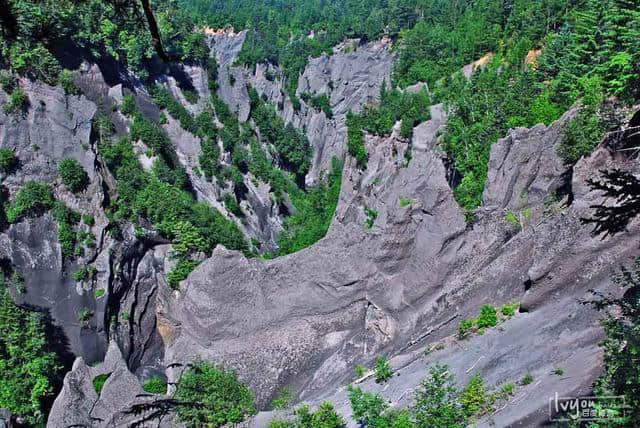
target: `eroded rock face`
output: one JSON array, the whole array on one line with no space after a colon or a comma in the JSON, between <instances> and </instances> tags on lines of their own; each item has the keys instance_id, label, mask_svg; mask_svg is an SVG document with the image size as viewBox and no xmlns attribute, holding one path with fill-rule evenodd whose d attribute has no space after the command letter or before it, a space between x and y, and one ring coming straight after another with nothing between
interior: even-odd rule
<instances>
[{"instance_id":1,"label":"eroded rock face","mask_svg":"<svg viewBox=\"0 0 640 428\"><path fill-rule=\"evenodd\" d=\"M343 401L345 415L350 414L343 392L334 397L326 392L346 381L355 363L370 362L380 354L399 355L393 362L406 367L385 394L406 405L425 368L425 363L439 359L451 364L462 383L478 370L491 384L517 381L530 370L540 381L523 390L536 396L495 416L500 425L517 422L535 423L547 416L539 411L553 392L572 394L587 389L601 367L597 344L602 335L593 310L580 304L591 288L606 289L608 274L621 262L637 254L637 220L627 234L603 241L578 221L589 214L588 206L601 198L586 188L585 179L597 176L599 169L614 166L638 169L636 164L615 163L604 147L577 164L572 182L566 183L568 170L554 154L564 126L577 113L572 109L553 125L514 130L493 147L485 203L472 226L468 227L446 181L444 168L436 144L436 134L445 117L436 107L432 120L415 128L412 159L407 167L403 154L408 144L397 138L368 138L369 164L363 172L349 159L345 167L340 203L328 236L313 246L298 253L271 261L247 260L239 254L219 249L184 282L178 298L165 300L158 309L174 326L175 335L166 345L166 364L201 358L217 361L238 371L265 403L283 382L293 386L302 399L322 396ZM484 303L496 305L513 301L520 301L525 312L498 330L430 356L416 361L424 346L454 334L461 319L475 317ZM571 366L576 376L560 381L552 373L554 367ZM364 205L379 212L371 230L365 228ZM517 226L505 220L507 209L521 215ZM578 191L562 197L568 186Z\"/></svg>"},{"instance_id":2,"label":"eroded rock face","mask_svg":"<svg viewBox=\"0 0 640 428\"><path fill-rule=\"evenodd\" d=\"M96 224L93 229L100 237L100 230L105 224L104 215L101 211L102 197L101 181L96 170L96 158L90 143L91 121L97 107L83 96L67 96L62 89L26 80L20 82L29 96L30 107L25 114L8 115L0 111L0 146L12 149L19 160L17 171L4 177L3 184L9 194L14 195L25 182L32 180L41 181L52 186L56 197L74 210L95 216ZM58 241L56 223L49 213L40 217L23 220L10 226L5 232L8 238L7 246L3 248L3 256L17 266L25 284L25 293L14 295L17 301L51 312L52 318L64 326L69 348L75 353L82 354L92 362L101 357L107 348L105 338L98 331L87 329L77 318L82 307L95 312L103 312L103 307L92 298L93 291L85 290L71 276L85 261L96 257L97 250L90 249L81 257L74 261L65 260ZM90 184L86 191L77 197L62 186L58 177L57 163L64 158L73 158L81 164L89 176ZM101 325L95 325L99 331Z\"/></svg>"},{"instance_id":3,"label":"eroded rock face","mask_svg":"<svg viewBox=\"0 0 640 428\"><path fill-rule=\"evenodd\" d=\"M120 427L143 423L143 426L156 427L165 427L174 426L172 416L162 415L147 422L148 411L135 412L130 408L135 404L140 405L151 402L155 399L151 394L146 394L142 389L138 380L129 370L116 342L111 342L107 353L103 362L95 366L87 366L82 358L78 358L74 363L72 370L65 376L63 389L54 403L48 419L47 426L56 427L83 426L91 426ZM96 390L94 379L99 376L107 376L100 391Z\"/></svg>"},{"instance_id":4,"label":"eroded rock face","mask_svg":"<svg viewBox=\"0 0 640 428\"><path fill-rule=\"evenodd\" d=\"M296 94L300 97L303 93L328 95L333 115L330 119L322 112L315 110L301 99L301 108L296 112L287 94L282 70L278 67L260 64L250 70L235 64L246 34L245 32L237 33L221 32L211 37L210 43L219 63L219 96L231 107L232 111L237 111L240 119L246 121L250 108L246 85L250 84L261 95L265 95L268 101L279 107L278 112L287 123L291 123L305 132L313 149L312 166L306 178L307 185L316 184L322 172L330 169L332 156L343 158L345 153L346 125L346 113L350 110L357 112L367 105L376 103L379 98L381 86L389 83L394 56L391 52L388 40L380 41L359 45L359 40L348 41L336 47L333 54L311 59L299 79ZM234 83L230 84L230 74Z\"/></svg>"},{"instance_id":5,"label":"eroded rock face","mask_svg":"<svg viewBox=\"0 0 640 428\"><path fill-rule=\"evenodd\" d=\"M480 424L531 426L545 419L544 407L553 392L568 396L587 390L600 368L599 340L602 334L593 311L579 301L589 297L588 289L608 290L607 278L614 267L637 254L638 220L624 234L603 241L578 221L602 198L585 184L601 170L615 167L638 172L638 164L615 158L603 146L571 170L554 154L565 125L577 113L573 108L553 125L514 130L492 147L484 203L471 226L453 198L436 140L447 116L441 106L433 107L431 120L414 128L411 162L404 158L409 145L394 132L389 138L367 137L368 166L360 171L351 158L346 159L339 205L328 235L310 248L275 260L250 259L220 247L175 292L167 286L165 275L171 263L169 244L158 235L138 238L131 227L116 241L106 232L107 220L101 206L115 190L114 180L96 156L96 142L89 125L99 103L112 107L122 102L124 88L136 87L138 105L152 118L160 113L136 81L106 82L96 66L85 65L80 81L86 96L65 96L60 89L22 81L32 103L27 116L15 118L0 113L0 146L15 148L21 163L19 172L3 180L11 196L30 178L53 183L57 198L79 212L94 215L97 246L78 259L64 260L57 238L57 226L49 214L17 223L0 234L0 255L19 267L28 291L16 300L46 309L64 332L71 352L78 356L51 413L48 425L125 426L146 416L126 413L133 405L146 403L139 381L157 373L177 381L182 365L201 358L238 371L264 405L285 384L304 400L331 399L347 417L350 411L342 385L351 379L354 364L369 364L379 355L389 355L399 374L384 388L365 380L365 389L379 392L398 405L410 404L412 392L436 360L449 364L462 384L477 371L492 385L516 381L530 371L536 381L520 390L528 398L511 404ZM259 64L254 71L234 65L245 36L217 32L211 42L219 62L219 95L245 120L249 114L247 82L277 105L283 119L306 131L314 151L313 166L305 180L312 185L329 166L332 156L345 157L346 113L376 100L385 79L388 83L393 57L383 42L365 44L348 53L338 46L332 56L312 59L301 76L297 93L329 93L333 119L303 103L297 113L285 93L280 69ZM234 189L205 181L195 173L200 142L170 118L164 126L192 183L196 196L228 215L218 197ZM283 217L270 198L268 186L247 179L249 213L242 230L273 245ZM483 303L497 305L518 300L524 312L497 328L463 343L452 338L461 320L476 316ZM91 185L82 195L71 195L59 182L55 165L65 156L78 160L89 173ZM199 67L184 68L201 100L188 105L176 79L166 76L169 89L193 113L201 112L209 92L206 73ZM96 265L96 279L77 285L71 274L86 262ZM129 120L111 111L119 135L126 133ZM99 396L93 388L92 378L111 372ZM423 356L423 349L444 342L446 347ZM270 414L261 414L251 423L262 428ZM94 313L87 322L77 318L84 307ZM170 415L153 422L159 426L173 423ZM560 379L551 373L558 366L568 374ZM110 344L105 360L94 368L86 364L101 360ZM106 289L105 297L95 298L96 289ZM373 211L377 213L371 228L366 227Z\"/></svg>"}]
</instances>

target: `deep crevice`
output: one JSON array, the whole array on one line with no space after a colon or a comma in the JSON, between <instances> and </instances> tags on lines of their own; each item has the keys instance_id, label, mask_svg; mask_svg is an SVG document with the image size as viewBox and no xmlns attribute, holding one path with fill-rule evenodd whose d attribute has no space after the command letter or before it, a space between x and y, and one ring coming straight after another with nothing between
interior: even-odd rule
<instances>
[{"instance_id":1,"label":"deep crevice","mask_svg":"<svg viewBox=\"0 0 640 428\"><path fill-rule=\"evenodd\" d=\"M525 292L530 290L533 284L533 281L531 279L527 279L524 283L524 288Z\"/></svg>"}]
</instances>

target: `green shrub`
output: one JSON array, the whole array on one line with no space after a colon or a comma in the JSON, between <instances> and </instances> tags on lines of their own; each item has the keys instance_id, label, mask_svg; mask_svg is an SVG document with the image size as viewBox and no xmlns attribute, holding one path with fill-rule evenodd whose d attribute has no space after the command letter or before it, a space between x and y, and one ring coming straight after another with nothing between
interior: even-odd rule
<instances>
[{"instance_id":1,"label":"green shrub","mask_svg":"<svg viewBox=\"0 0 640 428\"><path fill-rule=\"evenodd\" d=\"M74 76L70 70L65 69L60 72L58 76L58 83L64 90L67 94L72 95L78 95L81 93L79 89L76 85L74 81Z\"/></svg>"},{"instance_id":2,"label":"green shrub","mask_svg":"<svg viewBox=\"0 0 640 428\"><path fill-rule=\"evenodd\" d=\"M14 199L5 210L6 216L9 223L14 223L27 216L37 216L53 208L54 204L54 197L51 188L45 183L34 181L27 181L19 191Z\"/></svg>"},{"instance_id":3,"label":"green shrub","mask_svg":"<svg viewBox=\"0 0 640 428\"><path fill-rule=\"evenodd\" d=\"M519 305L518 303L514 303L510 304L507 303L502 305L501 311L502 315L509 317L514 316Z\"/></svg>"},{"instance_id":4,"label":"green shrub","mask_svg":"<svg viewBox=\"0 0 640 428\"><path fill-rule=\"evenodd\" d=\"M564 370L561 368L557 368L554 370L554 374L558 376L562 376L564 374Z\"/></svg>"},{"instance_id":5,"label":"green shrub","mask_svg":"<svg viewBox=\"0 0 640 428\"><path fill-rule=\"evenodd\" d=\"M128 94L123 96L123 100L120 109L121 112L124 116L131 117L137 112L137 108L135 96L132 94Z\"/></svg>"},{"instance_id":6,"label":"green shrub","mask_svg":"<svg viewBox=\"0 0 640 428\"><path fill-rule=\"evenodd\" d=\"M0 148L0 171L5 173L9 173L13 171L17 165L17 157L12 149L4 148Z\"/></svg>"},{"instance_id":7,"label":"green shrub","mask_svg":"<svg viewBox=\"0 0 640 428\"><path fill-rule=\"evenodd\" d=\"M302 99L309 102L313 108L324 112L326 117L330 119L334 116L330 104L329 97L325 93L321 93L323 94L314 95L303 94ZM305 100L305 95L307 95L306 98Z\"/></svg>"},{"instance_id":8,"label":"green shrub","mask_svg":"<svg viewBox=\"0 0 640 428\"><path fill-rule=\"evenodd\" d=\"M451 373L448 366L436 364L430 368L429 375L421 383L420 388L416 391L415 398L415 403L412 410L415 415L416 425L422 427L462 428L466 426L466 419L464 410L459 398L459 393L456 387L454 377Z\"/></svg>"},{"instance_id":9,"label":"green shrub","mask_svg":"<svg viewBox=\"0 0 640 428\"><path fill-rule=\"evenodd\" d=\"M153 101L161 108L165 108L173 118L179 121L182 128L187 131L195 135L198 134L198 127L192 115L178 100L173 97L165 86L158 84L153 88L152 93ZM189 91L182 92L186 96ZM197 96L194 103L197 102Z\"/></svg>"},{"instance_id":10,"label":"green shrub","mask_svg":"<svg viewBox=\"0 0 640 428\"><path fill-rule=\"evenodd\" d=\"M89 319L93 316L93 312L89 309L85 307L79 313L77 317L78 321L84 323L88 322Z\"/></svg>"},{"instance_id":11,"label":"green shrub","mask_svg":"<svg viewBox=\"0 0 640 428\"><path fill-rule=\"evenodd\" d=\"M322 402L313 413L307 404L299 408L294 413L294 419L290 420L274 420L269 423L268 428L345 428L346 424L344 420L335 410L333 406L330 402Z\"/></svg>"},{"instance_id":12,"label":"green shrub","mask_svg":"<svg viewBox=\"0 0 640 428\"><path fill-rule=\"evenodd\" d=\"M563 138L557 149L557 153L566 163L571 164L576 163L581 157L590 155L601 140L605 129L602 121L595 108L587 107L580 112L574 119L567 124Z\"/></svg>"},{"instance_id":13,"label":"green shrub","mask_svg":"<svg viewBox=\"0 0 640 428\"><path fill-rule=\"evenodd\" d=\"M143 390L148 393L153 394L167 394L167 384L165 380L159 376L153 376L144 382L142 386Z\"/></svg>"},{"instance_id":14,"label":"green shrub","mask_svg":"<svg viewBox=\"0 0 640 428\"><path fill-rule=\"evenodd\" d=\"M527 208L515 213L513 210L508 210L505 215L505 220L513 229L516 232L520 231L525 224L531 219L532 213L531 208Z\"/></svg>"},{"instance_id":15,"label":"green shrub","mask_svg":"<svg viewBox=\"0 0 640 428\"><path fill-rule=\"evenodd\" d=\"M15 304L3 275L0 270L0 349L0 366L2 370L0 377L0 407L24 418L27 426L44 426L46 421L47 403L51 403L57 393L56 383L61 382L61 366L50 342L50 335L46 334L45 325L39 313L30 311Z\"/></svg>"},{"instance_id":16,"label":"green shrub","mask_svg":"<svg viewBox=\"0 0 640 428\"><path fill-rule=\"evenodd\" d=\"M522 386L523 385L527 385L533 382L533 377L531 373L527 373L523 378L521 381Z\"/></svg>"},{"instance_id":17,"label":"green shrub","mask_svg":"<svg viewBox=\"0 0 640 428\"><path fill-rule=\"evenodd\" d=\"M197 92L196 91L188 90L183 90L182 93L185 99L191 104L195 104L198 102L199 96Z\"/></svg>"},{"instance_id":18,"label":"green shrub","mask_svg":"<svg viewBox=\"0 0 640 428\"><path fill-rule=\"evenodd\" d=\"M461 338L462 338L466 336L474 327L474 320L464 320L459 324L458 333Z\"/></svg>"},{"instance_id":19,"label":"green shrub","mask_svg":"<svg viewBox=\"0 0 640 428\"><path fill-rule=\"evenodd\" d=\"M393 373L389 361L383 357L379 357L376 361L374 368L375 372L375 378L377 383L384 383L392 377Z\"/></svg>"},{"instance_id":20,"label":"green shrub","mask_svg":"<svg viewBox=\"0 0 640 428\"><path fill-rule=\"evenodd\" d=\"M280 184L284 187L289 187L289 194L297 211L285 221L285 230L278 236L279 254L288 254L298 251L311 245L324 237L332 221L339 198L342 173L342 162L334 157L332 161L332 169L326 181L304 192L285 184ZM278 180L286 180L282 178Z\"/></svg>"},{"instance_id":21,"label":"green shrub","mask_svg":"<svg viewBox=\"0 0 640 428\"><path fill-rule=\"evenodd\" d=\"M101 374L93 378L92 383L96 394L100 395L104 385L106 381L112 373L104 373L106 374Z\"/></svg>"},{"instance_id":22,"label":"green shrub","mask_svg":"<svg viewBox=\"0 0 640 428\"><path fill-rule=\"evenodd\" d=\"M84 280L88 278L89 276L88 271L86 267L80 267L73 275L73 279L79 282Z\"/></svg>"},{"instance_id":23,"label":"green shrub","mask_svg":"<svg viewBox=\"0 0 640 428\"><path fill-rule=\"evenodd\" d=\"M290 124L285 124L284 120L276 113L275 108L271 105L267 105L258 95L257 91L253 88L249 88L249 95L252 109L251 116L260 131L260 136L266 143L274 145L286 168L294 173L300 178L304 177L309 170L312 151L308 140L305 135ZM233 127L237 126L233 123L229 123Z\"/></svg>"},{"instance_id":24,"label":"green shrub","mask_svg":"<svg viewBox=\"0 0 640 428\"><path fill-rule=\"evenodd\" d=\"M348 128L347 135L347 145L348 153L355 158L359 168L364 169L366 166L368 159L368 154L365 147L364 138L364 134L360 118L351 112L347 112L347 124Z\"/></svg>"},{"instance_id":25,"label":"green shrub","mask_svg":"<svg viewBox=\"0 0 640 428\"><path fill-rule=\"evenodd\" d=\"M400 136L403 138L408 140L411 139L413 132L413 128L414 128L412 120L407 118L403 118L401 123L400 132Z\"/></svg>"},{"instance_id":26,"label":"green shrub","mask_svg":"<svg viewBox=\"0 0 640 428\"><path fill-rule=\"evenodd\" d=\"M476 321L476 325L480 328L487 328L496 326L498 322L497 313L496 309L490 305L484 305L481 309L480 315L478 317Z\"/></svg>"},{"instance_id":27,"label":"green shrub","mask_svg":"<svg viewBox=\"0 0 640 428\"><path fill-rule=\"evenodd\" d=\"M271 404L274 409L283 409L288 408L291 404L294 398L292 393L289 389L285 387L278 391L276 395Z\"/></svg>"},{"instance_id":28,"label":"green shrub","mask_svg":"<svg viewBox=\"0 0 640 428\"><path fill-rule=\"evenodd\" d=\"M9 94L16 86L16 82L15 78L11 72L7 70L0 70L0 86L5 93Z\"/></svg>"},{"instance_id":29,"label":"green shrub","mask_svg":"<svg viewBox=\"0 0 640 428\"><path fill-rule=\"evenodd\" d=\"M412 416L407 410L398 411L390 408L383 398L378 395L366 392L357 387L348 386L348 394L352 409L353 418L357 420L361 427L400 428L410 428L415 427Z\"/></svg>"},{"instance_id":30,"label":"green shrub","mask_svg":"<svg viewBox=\"0 0 640 428\"><path fill-rule=\"evenodd\" d=\"M85 189L89 181L88 175L80 163L74 159L68 158L64 158L58 165L58 172L65 186L73 193L77 193Z\"/></svg>"},{"instance_id":31,"label":"green shrub","mask_svg":"<svg viewBox=\"0 0 640 428\"><path fill-rule=\"evenodd\" d=\"M30 104L29 99L25 91L20 88L16 88L11 92L9 103L4 105L4 109L5 113L9 114L13 114L22 112L26 111Z\"/></svg>"},{"instance_id":32,"label":"green shrub","mask_svg":"<svg viewBox=\"0 0 640 428\"><path fill-rule=\"evenodd\" d=\"M103 143L105 139L110 137L114 135L116 131L115 126L111 118L110 114L104 112L99 110L94 116L92 120L92 128L95 133L99 136L99 142Z\"/></svg>"},{"instance_id":33,"label":"green shrub","mask_svg":"<svg viewBox=\"0 0 640 428\"><path fill-rule=\"evenodd\" d=\"M400 196L399 199L399 203L401 207L407 207L411 205L412 205L413 201L409 198L404 196Z\"/></svg>"},{"instance_id":34,"label":"green shrub","mask_svg":"<svg viewBox=\"0 0 640 428\"><path fill-rule=\"evenodd\" d=\"M367 373L368 369L364 366L358 364L358 365L355 366L355 372L357 377L360 378L364 376Z\"/></svg>"},{"instance_id":35,"label":"green shrub","mask_svg":"<svg viewBox=\"0 0 640 428\"><path fill-rule=\"evenodd\" d=\"M95 224L95 220L93 216L89 214L83 214L81 218L83 223L88 226L91 227Z\"/></svg>"},{"instance_id":36,"label":"green shrub","mask_svg":"<svg viewBox=\"0 0 640 428\"><path fill-rule=\"evenodd\" d=\"M371 229L378 215L377 211L372 209L365 205L364 208L365 213L367 217L365 224L366 228Z\"/></svg>"},{"instance_id":37,"label":"green shrub","mask_svg":"<svg viewBox=\"0 0 640 428\"><path fill-rule=\"evenodd\" d=\"M517 213L509 209L505 215L505 220L511 225L514 230L519 231L521 228L520 220L518 217Z\"/></svg>"},{"instance_id":38,"label":"green shrub","mask_svg":"<svg viewBox=\"0 0 640 428\"><path fill-rule=\"evenodd\" d=\"M187 427L219 427L224 425L242 422L247 417L256 413L255 400L253 393L245 386L239 382L235 373L226 371L205 362L196 362L181 375L174 398L183 403L194 403L194 405L185 404L177 406L177 415L179 420L185 423Z\"/></svg>"},{"instance_id":39,"label":"green shrub","mask_svg":"<svg viewBox=\"0 0 640 428\"><path fill-rule=\"evenodd\" d=\"M243 213L240 206L237 201L235 196L229 193L224 193L222 197L223 202L228 211L232 213L238 217L243 216Z\"/></svg>"},{"instance_id":40,"label":"green shrub","mask_svg":"<svg viewBox=\"0 0 640 428\"><path fill-rule=\"evenodd\" d=\"M199 262L195 260L185 259L181 259L173 269L168 273L167 277L169 284L174 290L178 290L180 282L187 278L190 273L199 265Z\"/></svg>"},{"instance_id":41,"label":"green shrub","mask_svg":"<svg viewBox=\"0 0 640 428\"><path fill-rule=\"evenodd\" d=\"M464 412L467 417L478 416L484 414L489 410L490 398L484 381L480 375L476 373L470 380L468 384L461 393L460 399Z\"/></svg>"},{"instance_id":42,"label":"green shrub","mask_svg":"<svg viewBox=\"0 0 640 428\"><path fill-rule=\"evenodd\" d=\"M74 231L72 226L68 223L64 222L58 222L58 231L57 235L63 256L71 257L77 254L75 252L76 248L76 235Z\"/></svg>"},{"instance_id":43,"label":"green shrub","mask_svg":"<svg viewBox=\"0 0 640 428\"><path fill-rule=\"evenodd\" d=\"M74 227L80 220L80 215L66 206L65 204L59 201L55 201L52 213L53 218L58 222L58 240L60 244L63 255L69 257L73 256L77 238Z\"/></svg>"},{"instance_id":44,"label":"green shrub","mask_svg":"<svg viewBox=\"0 0 640 428\"><path fill-rule=\"evenodd\" d=\"M52 211L51 213L53 218L60 223L67 223L72 226L77 224L80 220L80 215L76 212L65 205L63 202L56 200L53 205Z\"/></svg>"},{"instance_id":45,"label":"green shrub","mask_svg":"<svg viewBox=\"0 0 640 428\"><path fill-rule=\"evenodd\" d=\"M506 399L510 396L513 395L515 388L514 384L510 383L506 383L501 387L500 394L501 398Z\"/></svg>"}]
</instances>

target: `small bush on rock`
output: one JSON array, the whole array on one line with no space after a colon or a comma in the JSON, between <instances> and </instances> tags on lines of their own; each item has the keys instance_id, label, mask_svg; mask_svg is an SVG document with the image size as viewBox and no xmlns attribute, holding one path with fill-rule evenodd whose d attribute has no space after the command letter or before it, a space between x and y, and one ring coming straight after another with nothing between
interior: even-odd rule
<instances>
[{"instance_id":1,"label":"small bush on rock","mask_svg":"<svg viewBox=\"0 0 640 428\"><path fill-rule=\"evenodd\" d=\"M58 83L64 90L68 95L79 95L81 92L74 82L74 78L71 70L63 69L58 76Z\"/></svg>"},{"instance_id":2,"label":"small bush on rock","mask_svg":"<svg viewBox=\"0 0 640 428\"><path fill-rule=\"evenodd\" d=\"M166 394L167 390L167 383L159 376L154 376L144 382L142 387L145 392L152 394Z\"/></svg>"},{"instance_id":3,"label":"small bush on rock","mask_svg":"<svg viewBox=\"0 0 640 428\"><path fill-rule=\"evenodd\" d=\"M132 94L128 94L123 97L123 101L121 106L120 109L121 113L126 116L132 116L137 110L136 102L135 98Z\"/></svg>"},{"instance_id":4,"label":"small bush on rock","mask_svg":"<svg viewBox=\"0 0 640 428\"><path fill-rule=\"evenodd\" d=\"M293 400L293 395L291 391L287 388L283 388L277 393L271 404L274 409L283 409L288 408Z\"/></svg>"},{"instance_id":5,"label":"small bush on rock","mask_svg":"<svg viewBox=\"0 0 640 428\"><path fill-rule=\"evenodd\" d=\"M101 392L106 381L110 375L112 373L104 373L106 374L101 374L95 377L92 382L95 391L99 396Z\"/></svg>"},{"instance_id":6,"label":"small bush on rock","mask_svg":"<svg viewBox=\"0 0 640 428\"><path fill-rule=\"evenodd\" d=\"M28 97L26 93L20 88L15 88L11 94L9 103L4 106L5 113L10 114L15 114L20 112L24 112L28 107L30 102Z\"/></svg>"},{"instance_id":7,"label":"small bush on rock","mask_svg":"<svg viewBox=\"0 0 640 428\"><path fill-rule=\"evenodd\" d=\"M58 165L58 172L65 186L73 193L77 193L85 189L89 181L88 175L79 162L73 159L67 158L61 161Z\"/></svg>"},{"instance_id":8,"label":"small bush on rock","mask_svg":"<svg viewBox=\"0 0 640 428\"><path fill-rule=\"evenodd\" d=\"M375 368L375 378L377 383L383 383L392 378L393 372L389 363L387 359L383 357L379 357L376 361Z\"/></svg>"},{"instance_id":9,"label":"small bush on rock","mask_svg":"<svg viewBox=\"0 0 640 428\"><path fill-rule=\"evenodd\" d=\"M3 173L8 173L14 170L17 164L17 159L13 150L6 148L0 148L0 171L5 172Z\"/></svg>"},{"instance_id":10,"label":"small bush on rock","mask_svg":"<svg viewBox=\"0 0 640 428\"><path fill-rule=\"evenodd\" d=\"M333 406L330 402L323 402L314 412L306 405L299 408L295 411L295 418L291 420L274 420L269 423L268 428L345 428L346 424L344 420L335 410Z\"/></svg>"},{"instance_id":11,"label":"small bush on rock","mask_svg":"<svg viewBox=\"0 0 640 428\"><path fill-rule=\"evenodd\" d=\"M0 70L0 86L4 92L9 93L14 89L16 82L14 76L7 70Z\"/></svg>"},{"instance_id":12,"label":"small bush on rock","mask_svg":"<svg viewBox=\"0 0 640 428\"><path fill-rule=\"evenodd\" d=\"M575 164L581 157L590 155L594 149L601 141L604 131L604 125L597 112L594 108L588 107L580 112L577 117L570 122L566 127L564 137L557 149L557 153L567 164Z\"/></svg>"},{"instance_id":13,"label":"small bush on rock","mask_svg":"<svg viewBox=\"0 0 640 428\"><path fill-rule=\"evenodd\" d=\"M238 380L235 373L226 371L205 362L197 362L184 372L178 384L174 398L184 404L179 405L177 409L178 418L188 427L192 428L205 426L214 428L229 424L235 424L256 413L255 400L253 393Z\"/></svg>"},{"instance_id":14,"label":"small bush on rock","mask_svg":"<svg viewBox=\"0 0 640 428\"><path fill-rule=\"evenodd\" d=\"M20 190L14 199L6 209L6 216L9 223L15 223L24 217L29 216L37 216L51 209L54 205L54 197L51 188L45 183L34 181L28 181Z\"/></svg>"},{"instance_id":15,"label":"small bush on rock","mask_svg":"<svg viewBox=\"0 0 640 428\"><path fill-rule=\"evenodd\" d=\"M492 327L496 326L498 322L497 313L496 309L490 305L484 305L481 310L481 312L476 322L479 328L485 328Z\"/></svg>"},{"instance_id":16,"label":"small bush on rock","mask_svg":"<svg viewBox=\"0 0 640 428\"><path fill-rule=\"evenodd\" d=\"M463 320L459 325L458 334L459 332L459 337L463 338L464 337L473 329L474 325L474 320Z\"/></svg>"},{"instance_id":17,"label":"small bush on rock","mask_svg":"<svg viewBox=\"0 0 640 428\"><path fill-rule=\"evenodd\" d=\"M468 384L462 392L460 399L462 405L466 416L469 417L476 415L485 413L488 409L490 398L484 381L480 375L476 373L470 380Z\"/></svg>"}]
</instances>

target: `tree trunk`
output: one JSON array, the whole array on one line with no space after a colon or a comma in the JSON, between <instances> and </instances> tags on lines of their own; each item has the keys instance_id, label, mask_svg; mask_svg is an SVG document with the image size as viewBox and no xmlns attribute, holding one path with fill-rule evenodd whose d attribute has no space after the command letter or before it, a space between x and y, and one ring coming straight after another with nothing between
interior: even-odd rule
<instances>
[{"instance_id":1,"label":"tree trunk","mask_svg":"<svg viewBox=\"0 0 640 428\"><path fill-rule=\"evenodd\" d=\"M151 7L150 0L141 0L142 6L148 23L150 34L151 32L153 46L157 54L160 58L166 62L173 61L166 53L162 45L161 37L157 23ZM1 2L5 0L0 0Z\"/></svg>"}]
</instances>

